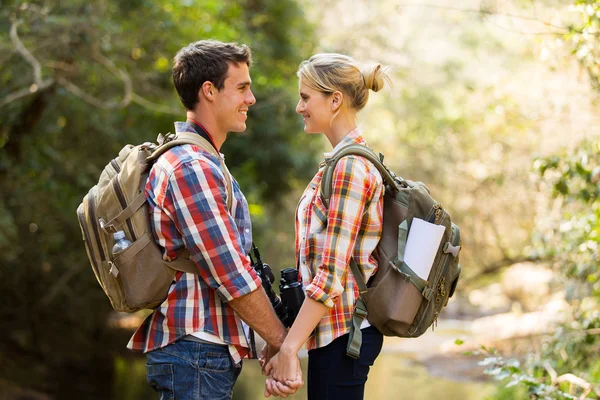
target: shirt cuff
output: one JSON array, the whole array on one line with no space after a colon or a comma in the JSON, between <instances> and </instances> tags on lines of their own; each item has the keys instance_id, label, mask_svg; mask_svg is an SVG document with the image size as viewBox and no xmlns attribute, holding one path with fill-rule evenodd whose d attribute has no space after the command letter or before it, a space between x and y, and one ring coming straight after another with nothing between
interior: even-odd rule
<instances>
[{"instance_id":1,"label":"shirt cuff","mask_svg":"<svg viewBox=\"0 0 600 400\"><path fill-rule=\"evenodd\" d=\"M306 293L307 297L311 298L316 301L321 303L329 308L333 308L334 304L332 297L327 294L324 290L313 283L306 287Z\"/></svg>"},{"instance_id":2,"label":"shirt cuff","mask_svg":"<svg viewBox=\"0 0 600 400\"><path fill-rule=\"evenodd\" d=\"M262 284L261 280L253 269L244 269L240 274L227 281L224 281L216 290L216 291L224 302L228 302L235 299L250 293L259 288Z\"/></svg>"}]
</instances>

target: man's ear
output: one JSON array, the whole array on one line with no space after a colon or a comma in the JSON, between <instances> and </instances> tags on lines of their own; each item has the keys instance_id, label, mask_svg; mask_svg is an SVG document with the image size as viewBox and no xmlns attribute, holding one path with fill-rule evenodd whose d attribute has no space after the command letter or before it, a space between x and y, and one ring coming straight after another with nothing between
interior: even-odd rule
<instances>
[{"instance_id":1,"label":"man's ear","mask_svg":"<svg viewBox=\"0 0 600 400\"><path fill-rule=\"evenodd\" d=\"M214 97L216 90L215 86L209 81L205 81L202 85L200 89L200 92L206 99L210 101L214 100Z\"/></svg>"},{"instance_id":2,"label":"man's ear","mask_svg":"<svg viewBox=\"0 0 600 400\"><path fill-rule=\"evenodd\" d=\"M343 94L339 91L334 91L336 92L332 93L330 102L332 111L335 112L341 107L343 100Z\"/></svg>"}]
</instances>

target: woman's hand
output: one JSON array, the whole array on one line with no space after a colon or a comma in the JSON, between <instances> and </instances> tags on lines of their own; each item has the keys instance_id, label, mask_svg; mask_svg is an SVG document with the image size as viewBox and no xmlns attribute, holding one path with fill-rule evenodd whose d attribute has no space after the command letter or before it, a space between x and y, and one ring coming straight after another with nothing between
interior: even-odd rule
<instances>
[{"instance_id":1,"label":"woman's hand","mask_svg":"<svg viewBox=\"0 0 600 400\"><path fill-rule=\"evenodd\" d=\"M304 383L301 378L294 382L289 382L288 385L278 382L271 378L267 378L265 385L264 397L276 396L280 396L285 398L289 395L295 394L298 389L303 386Z\"/></svg>"},{"instance_id":2,"label":"woman's hand","mask_svg":"<svg viewBox=\"0 0 600 400\"><path fill-rule=\"evenodd\" d=\"M272 395L284 397L295 392L303 385L301 368L299 359L295 353L283 350L273 356L264 369L265 373L269 376L265 384L265 397Z\"/></svg>"}]
</instances>

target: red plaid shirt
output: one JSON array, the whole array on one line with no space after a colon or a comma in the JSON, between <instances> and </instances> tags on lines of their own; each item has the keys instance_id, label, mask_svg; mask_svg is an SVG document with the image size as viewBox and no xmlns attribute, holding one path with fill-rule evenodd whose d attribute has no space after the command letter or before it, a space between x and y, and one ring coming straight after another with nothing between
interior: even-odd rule
<instances>
[{"instance_id":1,"label":"red plaid shirt","mask_svg":"<svg viewBox=\"0 0 600 400\"><path fill-rule=\"evenodd\" d=\"M307 349L320 348L330 343L338 337L349 332L351 325L355 302L358 297L358 288L348 265L352 256L363 272L367 281L376 270L378 265L373 253L381 237L383 220L383 185L381 175L372 163L360 156L349 156L341 159L336 165L332 180L332 190L329 208L324 205L318 189L322 180L323 167L319 170L306 189L299 203L296 220L296 254L306 295L330 308L329 313L324 316L307 342ZM350 132L335 148L334 152L343 147L355 143L367 145L358 128ZM327 160L333 152L325 155Z\"/></svg>"},{"instance_id":2,"label":"red plaid shirt","mask_svg":"<svg viewBox=\"0 0 600 400\"><path fill-rule=\"evenodd\" d=\"M164 249L163 256L165 260L174 259L182 248L187 248L198 267L199 275L179 272L169 290L167 299L143 323L130 340L128 348L147 352L167 345L186 335L201 331L213 334L229 345L231 356L237 362L248 354L248 343L241 321L227 302L256 290L262 284L247 257L252 242L251 225L247 202L240 190L238 183L231 177L233 188L232 212L227 209L226 200L227 193L225 177L217 158L199 147L191 145L182 145L170 149L161 156L152 168L146 186L146 193L155 240ZM194 132L193 128L186 123L177 122L175 132Z\"/></svg>"}]
</instances>

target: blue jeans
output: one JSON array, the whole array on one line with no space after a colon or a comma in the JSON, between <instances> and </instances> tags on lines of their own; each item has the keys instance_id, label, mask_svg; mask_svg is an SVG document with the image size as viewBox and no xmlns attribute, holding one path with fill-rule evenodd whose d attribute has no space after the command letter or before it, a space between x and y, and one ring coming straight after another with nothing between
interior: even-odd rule
<instances>
[{"instance_id":1,"label":"blue jeans","mask_svg":"<svg viewBox=\"0 0 600 400\"><path fill-rule=\"evenodd\" d=\"M147 353L146 373L148 384L159 393L161 400L168 400L172 399L181 400L191 399L196 400L230 400L233 392L233 387L241 371L241 364L235 365L226 346L192 341L179 340L171 344Z\"/></svg>"},{"instance_id":2,"label":"blue jeans","mask_svg":"<svg viewBox=\"0 0 600 400\"><path fill-rule=\"evenodd\" d=\"M308 386L307 391L309 400L362 400L364 396L365 385L370 368L381 351L383 343L383 336L376 328L371 326L362 330L362 342L359 359L354 359L346 355L346 348L349 338L349 334L342 335L327 346L308 351Z\"/></svg>"}]
</instances>

